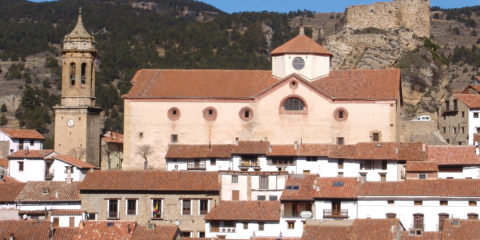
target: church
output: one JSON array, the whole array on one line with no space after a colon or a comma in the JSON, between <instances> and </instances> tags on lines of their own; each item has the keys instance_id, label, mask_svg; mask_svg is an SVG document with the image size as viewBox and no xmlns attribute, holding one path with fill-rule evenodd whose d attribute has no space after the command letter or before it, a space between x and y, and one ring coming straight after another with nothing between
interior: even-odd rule
<instances>
[{"instance_id":1,"label":"church","mask_svg":"<svg viewBox=\"0 0 480 240\"><path fill-rule=\"evenodd\" d=\"M145 156L148 160L148 168L165 169L165 155L170 144L197 145L233 144L239 141L267 141L273 144L300 144L304 143L327 144L355 144L361 142L397 142L399 138L399 108L401 103L400 78L400 71L396 69L343 70L333 71L331 67L332 53L305 35L301 29L300 34L272 51L272 70L226 70L140 69L131 80L133 87L124 97L124 169L144 169ZM140 149L147 146L150 151L142 157Z\"/></svg>"}]
</instances>

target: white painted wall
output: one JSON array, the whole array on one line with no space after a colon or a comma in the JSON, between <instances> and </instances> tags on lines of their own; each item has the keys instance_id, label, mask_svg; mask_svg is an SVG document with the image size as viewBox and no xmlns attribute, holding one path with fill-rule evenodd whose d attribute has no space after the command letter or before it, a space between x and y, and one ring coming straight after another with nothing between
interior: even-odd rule
<instances>
[{"instance_id":1,"label":"white painted wall","mask_svg":"<svg viewBox=\"0 0 480 240\"><path fill-rule=\"evenodd\" d=\"M358 203L358 218L385 218L387 213L396 213L398 219L400 219L405 228L408 229L413 227L413 214L418 213L424 214L424 231L438 231L439 213L445 213L449 214L451 218L467 219L467 213L476 213L480 215L480 206L469 206L469 201L480 201L480 198L441 198L410 197L401 199L393 197L389 199L385 198L383 199L373 198L369 199L365 198L359 198ZM440 200L448 200L448 206L440 206ZM423 200L423 205L414 205L414 200ZM394 204L390 205L388 204L387 200L395 200Z\"/></svg>"},{"instance_id":2,"label":"white painted wall","mask_svg":"<svg viewBox=\"0 0 480 240\"><path fill-rule=\"evenodd\" d=\"M233 169L233 161L230 159L216 159L215 165L212 165L211 160L212 159L200 159L201 162L205 162L206 169L203 171L226 171L230 169ZM188 162L194 162L195 159L177 159L173 160L171 159L167 159L166 162L166 167L167 171L184 171L188 170Z\"/></svg>"},{"instance_id":3,"label":"white painted wall","mask_svg":"<svg viewBox=\"0 0 480 240\"><path fill-rule=\"evenodd\" d=\"M211 232L210 221L206 221L205 228L205 233L207 238L215 237L218 235L225 235L227 239L250 239L254 235L258 237L274 237L279 236L281 231L283 231L279 222L264 222L264 230L260 232L258 222L248 222L248 226L247 229L244 229L244 222L234 222L234 228L229 228L223 227L223 221L220 222L220 232ZM227 231L230 230L230 232Z\"/></svg>"},{"instance_id":4,"label":"white painted wall","mask_svg":"<svg viewBox=\"0 0 480 240\"><path fill-rule=\"evenodd\" d=\"M469 145L473 145L473 134L476 133L476 128L480 128L480 110L478 109L473 109L475 110L469 109L468 115L469 119L468 134L468 143ZM474 118L474 113L478 113L479 115L479 117L478 118Z\"/></svg>"},{"instance_id":5,"label":"white painted wall","mask_svg":"<svg viewBox=\"0 0 480 240\"><path fill-rule=\"evenodd\" d=\"M324 209L332 210L332 202L329 200L316 200L314 204L315 208L315 213L312 213L315 215L313 215L315 219L324 219L323 212ZM339 207L343 210L347 210L348 212L348 219L353 219L357 218L357 202L355 201L341 201L341 207Z\"/></svg>"},{"instance_id":6,"label":"white painted wall","mask_svg":"<svg viewBox=\"0 0 480 240\"><path fill-rule=\"evenodd\" d=\"M45 181L45 174L46 164L43 159L9 159L9 175L17 180L22 182L33 181ZM24 167L23 171L19 171L19 162L24 162Z\"/></svg>"},{"instance_id":7,"label":"white painted wall","mask_svg":"<svg viewBox=\"0 0 480 240\"><path fill-rule=\"evenodd\" d=\"M295 73L300 75L310 80L311 80L328 75L330 71L330 57L328 56L311 55L311 54L306 55L296 54L284 54L286 55L272 56L272 74L277 77L282 78L286 77L291 74ZM295 57L301 57L305 61L305 65L303 69L297 70L293 68L292 62Z\"/></svg>"},{"instance_id":8,"label":"white painted wall","mask_svg":"<svg viewBox=\"0 0 480 240\"><path fill-rule=\"evenodd\" d=\"M82 216L80 215L81 216L74 215L76 216L71 215L73 216L51 216L49 221L53 223L53 219L55 218L59 218L59 227L72 227L68 224L70 224L70 217L74 217L75 218L74 223L74 227L78 227L81 220L82 220Z\"/></svg>"},{"instance_id":9,"label":"white painted wall","mask_svg":"<svg viewBox=\"0 0 480 240\"><path fill-rule=\"evenodd\" d=\"M475 179L479 179L480 177L480 167L478 166L464 166L462 172L438 172L438 178L442 178L444 179L448 178L461 179L470 178Z\"/></svg>"},{"instance_id":10,"label":"white painted wall","mask_svg":"<svg viewBox=\"0 0 480 240\"><path fill-rule=\"evenodd\" d=\"M10 146L9 149L9 153L11 154L19 150L19 139L11 139L8 135L1 131L0 132L0 141L8 141ZM24 149L35 150L39 150L43 149L43 142L39 140L33 139L33 144L31 144L30 139L24 139L23 148Z\"/></svg>"},{"instance_id":11,"label":"white painted wall","mask_svg":"<svg viewBox=\"0 0 480 240\"><path fill-rule=\"evenodd\" d=\"M51 166L49 172L53 174L54 176L55 177L51 180L54 181L66 181L67 179L66 167L69 167L73 165L71 165L62 161L56 160L55 159ZM82 171L78 168L73 166L72 169L73 169L73 173L71 174L72 180L73 181L82 181L86 175L86 171Z\"/></svg>"},{"instance_id":12,"label":"white painted wall","mask_svg":"<svg viewBox=\"0 0 480 240\"><path fill-rule=\"evenodd\" d=\"M46 210L55 209L62 209L73 210L77 210L81 209L81 205L80 201L76 202L72 202L68 203L64 202L42 202L30 204L24 203L18 203L17 208L18 209L24 211L43 210L48 209Z\"/></svg>"}]
</instances>

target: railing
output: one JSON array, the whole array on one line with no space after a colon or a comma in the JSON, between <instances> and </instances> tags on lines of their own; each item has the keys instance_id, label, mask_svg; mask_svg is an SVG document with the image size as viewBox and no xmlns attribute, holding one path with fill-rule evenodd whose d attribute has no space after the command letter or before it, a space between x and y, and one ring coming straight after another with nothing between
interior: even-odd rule
<instances>
[{"instance_id":1,"label":"railing","mask_svg":"<svg viewBox=\"0 0 480 240\"><path fill-rule=\"evenodd\" d=\"M211 226L210 229L211 232L215 232L228 233L235 233L236 230L235 227L225 227L215 226Z\"/></svg>"},{"instance_id":2,"label":"railing","mask_svg":"<svg viewBox=\"0 0 480 240\"><path fill-rule=\"evenodd\" d=\"M218 226L211 226L210 229L211 232L220 232L220 227Z\"/></svg>"},{"instance_id":3,"label":"railing","mask_svg":"<svg viewBox=\"0 0 480 240\"><path fill-rule=\"evenodd\" d=\"M246 161L242 161L240 164L240 167L259 167L259 163L255 161L255 162Z\"/></svg>"},{"instance_id":4,"label":"railing","mask_svg":"<svg viewBox=\"0 0 480 240\"><path fill-rule=\"evenodd\" d=\"M206 163L204 162L188 162L187 164L187 168L190 169L206 169Z\"/></svg>"},{"instance_id":5,"label":"railing","mask_svg":"<svg viewBox=\"0 0 480 240\"><path fill-rule=\"evenodd\" d=\"M341 210L324 209L323 212L324 219L325 218L348 218L348 210L343 209Z\"/></svg>"}]
</instances>

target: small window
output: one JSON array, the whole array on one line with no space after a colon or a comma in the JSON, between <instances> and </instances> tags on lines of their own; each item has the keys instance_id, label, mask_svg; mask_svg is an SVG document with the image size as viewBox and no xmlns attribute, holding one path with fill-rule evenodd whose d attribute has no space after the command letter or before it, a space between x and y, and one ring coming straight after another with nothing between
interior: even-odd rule
<instances>
[{"instance_id":1,"label":"small window","mask_svg":"<svg viewBox=\"0 0 480 240\"><path fill-rule=\"evenodd\" d=\"M18 167L19 165L18 171L22 172L23 170L24 172L24 163L25 162L22 161L18 162Z\"/></svg>"},{"instance_id":2,"label":"small window","mask_svg":"<svg viewBox=\"0 0 480 240\"><path fill-rule=\"evenodd\" d=\"M396 214L394 213L386 213L387 220L388 219L395 219L396 218Z\"/></svg>"},{"instance_id":3,"label":"small window","mask_svg":"<svg viewBox=\"0 0 480 240\"><path fill-rule=\"evenodd\" d=\"M414 201L414 205L423 205L423 201L419 200L415 200L417 201Z\"/></svg>"},{"instance_id":4,"label":"small window","mask_svg":"<svg viewBox=\"0 0 480 240\"><path fill-rule=\"evenodd\" d=\"M268 189L268 176L260 176L260 189Z\"/></svg>"},{"instance_id":5,"label":"small window","mask_svg":"<svg viewBox=\"0 0 480 240\"><path fill-rule=\"evenodd\" d=\"M469 206L477 206L477 202L475 201L469 201Z\"/></svg>"},{"instance_id":6,"label":"small window","mask_svg":"<svg viewBox=\"0 0 480 240\"><path fill-rule=\"evenodd\" d=\"M283 106L285 111L303 111L305 107L305 105L303 101L299 98L295 97L290 97L292 98L289 98L285 101Z\"/></svg>"},{"instance_id":7,"label":"small window","mask_svg":"<svg viewBox=\"0 0 480 240\"><path fill-rule=\"evenodd\" d=\"M70 66L70 82L71 86L74 86L75 85L76 71L76 67L75 63L71 63Z\"/></svg>"},{"instance_id":8,"label":"small window","mask_svg":"<svg viewBox=\"0 0 480 240\"><path fill-rule=\"evenodd\" d=\"M474 118L478 118L479 117L479 113L478 112L474 112L473 116Z\"/></svg>"},{"instance_id":9,"label":"small window","mask_svg":"<svg viewBox=\"0 0 480 240\"><path fill-rule=\"evenodd\" d=\"M454 111L457 111L458 109L458 103L457 99L454 99L453 102L454 107Z\"/></svg>"},{"instance_id":10,"label":"small window","mask_svg":"<svg viewBox=\"0 0 480 240\"><path fill-rule=\"evenodd\" d=\"M174 107L172 108L170 108L167 115L170 120L178 120L180 117L180 110L178 108Z\"/></svg>"},{"instance_id":11,"label":"small window","mask_svg":"<svg viewBox=\"0 0 480 240\"><path fill-rule=\"evenodd\" d=\"M181 237L183 237L187 238L191 237L191 232L185 231L181 231L180 234Z\"/></svg>"},{"instance_id":12,"label":"small window","mask_svg":"<svg viewBox=\"0 0 480 240\"><path fill-rule=\"evenodd\" d=\"M393 200L389 200L387 201L388 205L392 205L396 202Z\"/></svg>"},{"instance_id":13,"label":"small window","mask_svg":"<svg viewBox=\"0 0 480 240\"><path fill-rule=\"evenodd\" d=\"M257 224L259 225L259 231L264 231L264 224L265 223L261 222Z\"/></svg>"},{"instance_id":14,"label":"small window","mask_svg":"<svg viewBox=\"0 0 480 240\"><path fill-rule=\"evenodd\" d=\"M372 135L372 141L377 142L381 141L380 140L380 133L378 132L373 132Z\"/></svg>"},{"instance_id":15,"label":"small window","mask_svg":"<svg viewBox=\"0 0 480 240\"><path fill-rule=\"evenodd\" d=\"M424 173L420 173L419 175L419 179L426 179L426 174Z\"/></svg>"},{"instance_id":16,"label":"small window","mask_svg":"<svg viewBox=\"0 0 480 240\"><path fill-rule=\"evenodd\" d=\"M202 199L199 201L200 207L200 215L206 215L208 212L208 199Z\"/></svg>"},{"instance_id":17,"label":"small window","mask_svg":"<svg viewBox=\"0 0 480 240\"><path fill-rule=\"evenodd\" d=\"M387 170L387 160L382 160L382 170Z\"/></svg>"},{"instance_id":18,"label":"small window","mask_svg":"<svg viewBox=\"0 0 480 240\"><path fill-rule=\"evenodd\" d=\"M251 120L253 117L253 111L252 109L248 107L245 107L240 110L239 115L242 120L247 121Z\"/></svg>"},{"instance_id":19,"label":"small window","mask_svg":"<svg viewBox=\"0 0 480 240\"><path fill-rule=\"evenodd\" d=\"M265 201L266 200L266 196L264 195L258 195L257 198L258 201Z\"/></svg>"},{"instance_id":20,"label":"small window","mask_svg":"<svg viewBox=\"0 0 480 240\"><path fill-rule=\"evenodd\" d=\"M443 132L446 133L446 127L443 127Z\"/></svg>"},{"instance_id":21,"label":"small window","mask_svg":"<svg viewBox=\"0 0 480 240\"><path fill-rule=\"evenodd\" d=\"M348 116L348 114L347 110L341 107L336 109L335 108L334 115L335 120L339 121L343 121L347 120Z\"/></svg>"},{"instance_id":22,"label":"small window","mask_svg":"<svg viewBox=\"0 0 480 240\"><path fill-rule=\"evenodd\" d=\"M108 218L111 219L118 219L118 199L109 199L108 202Z\"/></svg>"},{"instance_id":23,"label":"small window","mask_svg":"<svg viewBox=\"0 0 480 240\"><path fill-rule=\"evenodd\" d=\"M277 201L278 197L274 195L270 195L269 197L269 201Z\"/></svg>"},{"instance_id":24,"label":"small window","mask_svg":"<svg viewBox=\"0 0 480 240\"><path fill-rule=\"evenodd\" d=\"M344 111L342 110L341 109L338 113L338 118L342 119L343 117L344 119Z\"/></svg>"},{"instance_id":25,"label":"small window","mask_svg":"<svg viewBox=\"0 0 480 240\"><path fill-rule=\"evenodd\" d=\"M448 201L444 200L441 200L440 202L440 206L448 206Z\"/></svg>"},{"instance_id":26,"label":"small window","mask_svg":"<svg viewBox=\"0 0 480 240\"><path fill-rule=\"evenodd\" d=\"M176 134L172 134L171 137L171 143L177 143L178 141L178 135Z\"/></svg>"},{"instance_id":27,"label":"small window","mask_svg":"<svg viewBox=\"0 0 480 240\"><path fill-rule=\"evenodd\" d=\"M214 158L210 159L210 164L211 166L215 166L216 164L216 160L217 159Z\"/></svg>"},{"instance_id":28,"label":"small window","mask_svg":"<svg viewBox=\"0 0 480 240\"><path fill-rule=\"evenodd\" d=\"M461 127L461 131L463 135L465 132L465 127Z\"/></svg>"},{"instance_id":29,"label":"small window","mask_svg":"<svg viewBox=\"0 0 480 240\"><path fill-rule=\"evenodd\" d=\"M385 182L386 180L386 174L384 173L380 173L381 182Z\"/></svg>"},{"instance_id":30,"label":"small window","mask_svg":"<svg viewBox=\"0 0 480 240\"><path fill-rule=\"evenodd\" d=\"M243 225L243 229L247 230L248 228L248 222L244 222Z\"/></svg>"},{"instance_id":31,"label":"small window","mask_svg":"<svg viewBox=\"0 0 480 240\"><path fill-rule=\"evenodd\" d=\"M450 109L449 101L447 99L445 102L446 111L449 111Z\"/></svg>"},{"instance_id":32,"label":"small window","mask_svg":"<svg viewBox=\"0 0 480 240\"><path fill-rule=\"evenodd\" d=\"M316 157L308 156L306 157L306 161L317 161L317 158Z\"/></svg>"},{"instance_id":33,"label":"small window","mask_svg":"<svg viewBox=\"0 0 480 240\"><path fill-rule=\"evenodd\" d=\"M205 238L205 232L198 232L198 237L201 238Z\"/></svg>"},{"instance_id":34,"label":"small window","mask_svg":"<svg viewBox=\"0 0 480 240\"><path fill-rule=\"evenodd\" d=\"M86 63L82 63L81 66L81 84L84 85L85 85L86 81Z\"/></svg>"},{"instance_id":35,"label":"small window","mask_svg":"<svg viewBox=\"0 0 480 240\"><path fill-rule=\"evenodd\" d=\"M183 199L182 202L182 215L191 215L191 200L189 199Z\"/></svg>"},{"instance_id":36,"label":"small window","mask_svg":"<svg viewBox=\"0 0 480 240\"><path fill-rule=\"evenodd\" d=\"M34 144L34 140L30 140L30 145L33 146Z\"/></svg>"},{"instance_id":37,"label":"small window","mask_svg":"<svg viewBox=\"0 0 480 240\"><path fill-rule=\"evenodd\" d=\"M344 138L342 137L337 137L337 144L339 145L343 145L344 143Z\"/></svg>"},{"instance_id":38,"label":"small window","mask_svg":"<svg viewBox=\"0 0 480 240\"><path fill-rule=\"evenodd\" d=\"M232 175L232 177L231 182L234 183L238 183L238 175Z\"/></svg>"},{"instance_id":39,"label":"small window","mask_svg":"<svg viewBox=\"0 0 480 240\"><path fill-rule=\"evenodd\" d=\"M288 229L294 229L295 227L295 221L287 221Z\"/></svg>"},{"instance_id":40,"label":"small window","mask_svg":"<svg viewBox=\"0 0 480 240\"><path fill-rule=\"evenodd\" d=\"M215 108L211 107L208 107L204 109L203 112L204 119L208 121L212 121L216 120L217 116L217 112Z\"/></svg>"},{"instance_id":41,"label":"small window","mask_svg":"<svg viewBox=\"0 0 480 240\"><path fill-rule=\"evenodd\" d=\"M462 112L462 118L466 117L465 116L465 112L463 110Z\"/></svg>"},{"instance_id":42,"label":"small window","mask_svg":"<svg viewBox=\"0 0 480 240\"><path fill-rule=\"evenodd\" d=\"M343 159L339 159L338 162L338 169L344 169L344 160Z\"/></svg>"},{"instance_id":43,"label":"small window","mask_svg":"<svg viewBox=\"0 0 480 240\"><path fill-rule=\"evenodd\" d=\"M127 215L135 215L137 214L137 210L136 208L137 204L137 200L135 199L127 199Z\"/></svg>"},{"instance_id":44,"label":"small window","mask_svg":"<svg viewBox=\"0 0 480 240\"><path fill-rule=\"evenodd\" d=\"M453 127L454 133L455 135L457 132L457 128L455 127Z\"/></svg>"},{"instance_id":45,"label":"small window","mask_svg":"<svg viewBox=\"0 0 480 240\"><path fill-rule=\"evenodd\" d=\"M469 220L478 220L478 214L476 213L468 213L467 215Z\"/></svg>"},{"instance_id":46,"label":"small window","mask_svg":"<svg viewBox=\"0 0 480 240\"><path fill-rule=\"evenodd\" d=\"M152 202L152 219L161 219L162 217L162 199L153 199Z\"/></svg>"}]
</instances>

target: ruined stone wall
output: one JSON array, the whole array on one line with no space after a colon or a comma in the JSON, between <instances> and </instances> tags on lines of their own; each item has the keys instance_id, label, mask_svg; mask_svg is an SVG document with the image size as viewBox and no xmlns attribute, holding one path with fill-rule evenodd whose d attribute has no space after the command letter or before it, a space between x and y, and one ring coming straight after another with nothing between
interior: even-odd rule
<instances>
[{"instance_id":1,"label":"ruined stone wall","mask_svg":"<svg viewBox=\"0 0 480 240\"><path fill-rule=\"evenodd\" d=\"M363 5L351 6L346 9L343 28L346 29L360 30L368 28L389 29L408 28L420 37L429 37L430 33L430 4L429 0L395 0L392 2L381 2L368 5Z\"/></svg>"}]
</instances>

